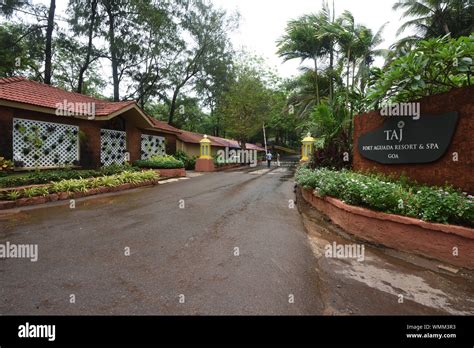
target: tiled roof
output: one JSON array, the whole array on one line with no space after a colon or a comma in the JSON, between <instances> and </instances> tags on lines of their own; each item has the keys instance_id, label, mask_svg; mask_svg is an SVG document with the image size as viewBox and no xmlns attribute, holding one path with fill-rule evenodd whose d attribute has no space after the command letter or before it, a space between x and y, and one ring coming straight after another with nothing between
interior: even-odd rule
<instances>
[{"instance_id":1,"label":"tiled roof","mask_svg":"<svg viewBox=\"0 0 474 348\"><path fill-rule=\"evenodd\" d=\"M95 110L96 116L107 116L128 106L134 105L141 110L134 101L127 101L117 102L107 101L88 96L78 93L66 91L59 88L44 84L21 77L11 77L9 78L0 78L0 100L4 100L14 102L52 109L56 109L57 104L65 102L70 103L95 103ZM147 118L155 128L179 134L177 135L182 141L190 143L198 143L203 138L202 134L185 131L176 128L165 122L156 119L146 115ZM235 148L240 148L238 141L219 137L209 136L212 146ZM251 144L247 144L247 148L256 147L256 145Z\"/></svg>"},{"instance_id":2,"label":"tiled roof","mask_svg":"<svg viewBox=\"0 0 474 348\"><path fill-rule=\"evenodd\" d=\"M265 151L265 149L260 146L254 145L256 144L246 143L246 149L253 150L261 151Z\"/></svg>"},{"instance_id":3,"label":"tiled roof","mask_svg":"<svg viewBox=\"0 0 474 348\"><path fill-rule=\"evenodd\" d=\"M133 105L139 108L134 101L129 101L115 102L103 100L77 93L66 91L59 88L26 79L22 77L13 77L9 78L0 78L0 99L52 109L56 109L57 104L65 101L76 103L95 103L95 112L96 116L107 116L113 113L121 110L128 106ZM151 117L147 116L155 128L172 132L179 132L180 130L169 125L165 122L157 120Z\"/></svg>"},{"instance_id":4,"label":"tiled roof","mask_svg":"<svg viewBox=\"0 0 474 348\"><path fill-rule=\"evenodd\" d=\"M199 144L201 139L202 140L204 135L202 134L192 132L183 130L180 131L182 132L178 135L178 139L179 139L184 142L188 143L192 143ZM214 141L216 140L209 137L208 137L211 142L212 147L213 146L221 146L226 146L221 143Z\"/></svg>"},{"instance_id":5,"label":"tiled roof","mask_svg":"<svg viewBox=\"0 0 474 348\"><path fill-rule=\"evenodd\" d=\"M95 103L95 111L97 116L107 116L128 106L135 103L134 101L112 102L99 99L77 93L66 91L59 88L33 81L20 77L14 77L12 78L0 78L0 99L27 104L46 108L55 109L57 104L65 101L75 103Z\"/></svg>"},{"instance_id":6,"label":"tiled roof","mask_svg":"<svg viewBox=\"0 0 474 348\"><path fill-rule=\"evenodd\" d=\"M208 134L208 138L211 142L211 145L214 146L220 147L239 148L237 141L214 136L209 136ZM203 139L204 135L199 133L190 132L190 131L181 130L181 134L178 135L178 138L183 142L199 144L201 139Z\"/></svg>"},{"instance_id":7,"label":"tiled roof","mask_svg":"<svg viewBox=\"0 0 474 348\"><path fill-rule=\"evenodd\" d=\"M239 149L240 146L237 140L229 139L213 136L208 136L209 140L211 140L211 146L224 147L235 148ZM205 136L202 134L181 130L181 134L178 135L178 138L182 141L188 143L192 143L199 144L200 140ZM253 150L261 151L265 151L263 148L251 143L246 143L246 149Z\"/></svg>"},{"instance_id":8,"label":"tiled roof","mask_svg":"<svg viewBox=\"0 0 474 348\"><path fill-rule=\"evenodd\" d=\"M174 127L163 121L161 121L147 115L147 116L151 122L154 126L155 127L160 129L165 130L172 132L179 133L183 132L183 131L179 129Z\"/></svg>"},{"instance_id":9,"label":"tiled roof","mask_svg":"<svg viewBox=\"0 0 474 348\"><path fill-rule=\"evenodd\" d=\"M240 147L237 141L220 137L213 136L209 136L209 138L218 144L223 147L236 148L240 148Z\"/></svg>"}]
</instances>

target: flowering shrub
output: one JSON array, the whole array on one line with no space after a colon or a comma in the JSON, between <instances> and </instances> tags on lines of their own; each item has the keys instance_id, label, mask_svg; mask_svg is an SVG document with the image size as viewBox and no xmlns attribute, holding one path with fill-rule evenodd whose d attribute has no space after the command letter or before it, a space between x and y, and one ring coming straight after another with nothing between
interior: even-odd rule
<instances>
[{"instance_id":1,"label":"flowering shrub","mask_svg":"<svg viewBox=\"0 0 474 348\"><path fill-rule=\"evenodd\" d=\"M450 187L441 188L411 184L407 184L405 180L396 180L374 175L361 174L346 170L339 171L323 168L315 170L302 166L296 171L296 180L299 185L305 188L310 188L314 190L314 194L321 197L330 196L340 199L348 204L362 206L379 211L418 218L426 221L474 226L474 197L458 191Z\"/></svg>"}]
</instances>

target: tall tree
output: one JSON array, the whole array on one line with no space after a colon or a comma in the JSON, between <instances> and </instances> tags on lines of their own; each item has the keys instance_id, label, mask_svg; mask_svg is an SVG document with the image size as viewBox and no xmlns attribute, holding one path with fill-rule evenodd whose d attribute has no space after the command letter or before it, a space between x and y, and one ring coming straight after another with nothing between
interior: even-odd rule
<instances>
[{"instance_id":1,"label":"tall tree","mask_svg":"<svg viewBox=\"0 0 474 348\"><path fill-rule=\"evenodd\" d=\"M297 58L301 59L302 62L308 59L312 60L316 79L316 100L318 104L320 101L318 59L323 56L326 55L329 49L327 42L317 34L320 21L317 15L311 14L313 15L305 15L295 20L290 21L286 27L284 36L277 41L278 50L278 54L286 61Z\"/></svg>"},{"instance_id":2,"label":"tall tree","mask_svg":"<svg viewBox=\"0 0 474 348\"><path fill-rule=\"evenodd\" d=\"M51 84L52 72L52 50L53 32L55 23L54 18L55 18L56 0L50 0L50 4L48 14L46 33L45 54L45 61L44 84Z\"/></svg>"},{"instance_id":3,"label":"tall tree","mask_svg":"<svg viewBox=\"0 0 474 348\"><path fill-rule=\"evenodd\" d=\"M98 35L98 28L102 19L99 14L98 4L99 0L70 0L68 8L69 20L68 20L71 30L75 37L86 36L86 45L79 45L79 51L85 53L79 54L79 59L77 75L75 77L78 83L74 86L74 90L79 93L84 93L85 91L84 85L85 81L85 76L91 64L105 55L97 49L94 44L94 40Z\"/></svg>"},{"instance_id":4,"label":"tall tree","mask_svg":"<svg viewBox=\"0 0 474 348\"><path fill-rule=\"evenodd\" d=\"M398 29L398 34L409 28L415 29L415 34L405 39L413 42L421 38L429 38L441 36L449 34L453 37L467 36L474 31L474 22L473 18L474 8L474 3L470 0L399 0L394 4L393 9L403 11L402 18L410 18Z\"/></svg>"},{"instance_id":5,"label":"tall tree","mask_svg":"<svg viewBox=\"0 0 474 348\"><path fill-rule=\"evenodd\" d=\"M55 23L56 0L50 0L49 7L46 8L42 5L34 5L30 2L23 0L9 0L7 1L3 1L0 5L0 13L10 19L15 13L19 13L30 16L34 16L38 23L31 26L31 30L27 31L26 35L21 37L22 40L27 37L30 33L34 33L39 28L46 29L44 37L44 73L42 78L44 83L51 84L52 73L53 45L53 34ZM45 21L47 24L38 24Z\"/></svg>"},{"instance_id":6,"label":"tall tree","mask_svg":"<svg viewBox=\"0 0 474 348\"><path fill-rule=\"evenodd\" d=\"M192 43L187 45L180 53L170 72L171 90L171 96L165 99L169 105L169 114L168 123L173 124L179 94L185 87L200 81L212 79L212 74L218 73L222 73L212 67L214 65L218 67L227 67L230 61L231 51L229 44L228 32L236 27L234 18L227 18L226 12L214 8L211 3L203 1L194 1L192 5L186 11L181 24L182 28L189 36Z\"/></svg>"},{"instance_id":7,"label":"tall tree","mask_svg":"<svg viewBox=\"0 0 474 348\"><path fill-rule=\"evenodd\" d=\"M260 73L251 67L241 65L237 68L236 75L236 79L232 82L228 91L224 93L220 105L220 111L224 116L224 123L227 134L236 137L243 149L251 136L254 136L261 128L264 121L268 119L272 106L272 100L270 91Z\"/></svg>"}]
</instances>

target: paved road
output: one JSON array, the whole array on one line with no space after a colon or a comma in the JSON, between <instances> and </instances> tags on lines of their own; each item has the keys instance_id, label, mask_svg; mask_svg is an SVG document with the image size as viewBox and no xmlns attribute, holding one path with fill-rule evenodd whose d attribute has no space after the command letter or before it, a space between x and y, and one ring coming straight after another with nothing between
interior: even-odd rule
<instances>
[{"instance_id":1,"label":"paved road","mask_svg":"<svg viewBox=\"0 0 474 348\"><path fill-rule=\"evenodd\" d=\"M290 200L295 200L292 171L286 168L258 168L206 174L128 192L78 200L74 210L63 202L7 214L0 214L0 243L39 244L39 260L9 259L0 260L0 314L351 314L388 314L473 313L472 282L462 278L442 275L408 263L368 247L364 264L321 257L323 246L341 238L321 231L323 222L303 205L292 207ZM406 297L403 304L398 303L400 292ZM76 303L70 303L72 294ZM125 255L129 247L130 255Z\"/></svg>"}]
</instances>

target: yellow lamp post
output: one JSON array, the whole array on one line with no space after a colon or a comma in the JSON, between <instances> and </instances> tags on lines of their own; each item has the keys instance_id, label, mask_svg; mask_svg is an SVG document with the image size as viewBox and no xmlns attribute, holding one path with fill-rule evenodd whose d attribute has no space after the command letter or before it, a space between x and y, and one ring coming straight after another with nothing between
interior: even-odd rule
<instances>
[{"instance_id":1,"label":"yellow lamp post","mask_svg":"<svg viewBox=\"0 0 474 348\"><path fill-rule=\"evenodd\" d=\"M302 140L302 156L301 161L308 161L310 156L311 156L313 149L313 147L315 140L312 136L311 138L311 134L308 132L306 137Z\"/></svg>"},{"instance_id":2,"label":"yellow lamp post","mask_svg":"<svg viewBox=\"0 0 474 348\"><path fill-rule=\"evenodd\" d=\"M200 158L203 159L212 159L211 154L211 142L208 138L206 134L201 141L200 139Z\"/></svg>"}]
</instances>

